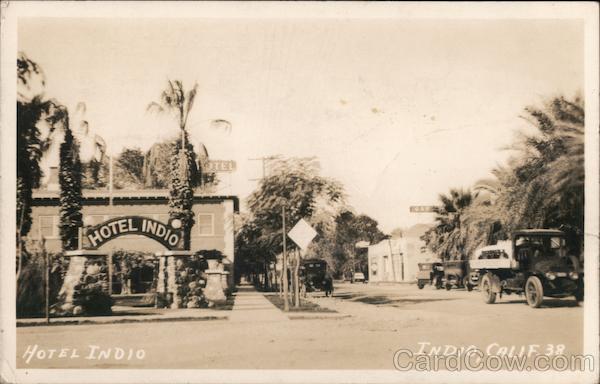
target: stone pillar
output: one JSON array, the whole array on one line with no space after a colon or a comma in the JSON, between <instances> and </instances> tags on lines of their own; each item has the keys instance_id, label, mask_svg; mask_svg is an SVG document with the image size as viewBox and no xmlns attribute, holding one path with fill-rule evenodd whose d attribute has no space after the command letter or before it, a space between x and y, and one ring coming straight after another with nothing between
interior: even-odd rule
<instances>
[{"instance_id":1,"label":"stone pillar","mask_svg":"<svg viewBox=\"0 0 600 384\"><path fill-rule=\"evenodd\" d=\"M230 274L228 271L222 271L221 274L221 283L223 291L227 294L231 293L230 292L229 280L228 278Z\"/></svg>"},{"instance_id":2,"label":"stone pillar","mask_svg":"<svg viewBox=\"0 0 600 384\"><path fill-rule=\"evenodd\" d=\"M226 302L226 297L223 290L222 279L223 273L222 266L219 270L220 259L207 259L208 269L204 272L207 276L207 281L206 286L204 292L206 298L211 305L222 304Z\"/></svg>"},{"instance_id":3,"label":"stone pillar","mask_svg":"<svg viewBox=\"0 0 600 384\"><path fill-rule=\"evenodd\" d=\"M221 260L221 262L223 265L223 269L226 275L224 281L223 287L226 291L228 295L233 292L235 287L234 275L234 271L233 264L229 258L230 257L226 257Z\"/></svg>"},{"instance_id":4,"label":"stone pillar","mask_svg":"<svg viewBox=\"0 0 600 384\"><path fill-rule=\"evenodd\" d=\"M108 268L107 261L107 253L102 251L94 250L74 250L72 251L66 251L64 256L69 259L69 266L63 284L59 293L58 302L52 306L51 313L58 315L74 315L107 314L111 314L112 299L110 298Z\"/></svg>"},{"instance_id":5,"label":"stone pillar","mask_svg":"<svg viewBox=\"0 0 600 384\"><path fill-rule=\"evenodd\" d=\"M157 284L157 293L159 294L162 307L181 308L185 308L184 298L186 295L186 287L187 267L193 252L187 250L171 250L156 254L160 256L159 263L159 270Z\"/></svg>"}]
</instances>

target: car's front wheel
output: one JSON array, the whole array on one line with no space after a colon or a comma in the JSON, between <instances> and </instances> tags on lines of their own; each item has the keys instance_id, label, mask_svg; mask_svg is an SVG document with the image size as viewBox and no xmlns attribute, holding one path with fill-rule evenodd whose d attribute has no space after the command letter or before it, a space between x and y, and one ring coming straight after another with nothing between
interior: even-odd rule
<instances>
[{"instance_id":1,"label":"car's front wheel","mask_svg":"<svg viewBox=\"0 0 600 384\"><path fill-rule=\"evenodd\" d=\"M495 303L496 299L496 294L492 289L491 275L492 274L488 273L483 276L483 277L481 281L481 291L483 295L485 303L487 304L491 304Z\"/></svg>"},{"instance_id":2,"label":"car's front wheel","mask_svg":"<svg viewBox=\"0 0 600 384\"><path fill-rule=\"evenodd\" d=\"M526 280L525 290L525 294L528 305L533 308L539 308L543 301L543 287L540 279L536 276L531 276Z\"/></svg>"}]
</instances>

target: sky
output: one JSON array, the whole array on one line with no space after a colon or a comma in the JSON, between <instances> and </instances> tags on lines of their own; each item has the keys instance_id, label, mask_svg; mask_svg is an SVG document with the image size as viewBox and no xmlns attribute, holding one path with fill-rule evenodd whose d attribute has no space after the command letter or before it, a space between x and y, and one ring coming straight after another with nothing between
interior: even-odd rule
<instances>
[{"instance_id":1,"label":"sky","mask_svg":"<svg viewBox=\"0 0 600 384\"><path fill-rule=\"evenodd\" d=\"M522 110L557 95L572 96L583 89L583 30L581 22L564 20L510 20L292 19L193 19L23 18L18 21L18 47L42 67L47 77L46 94L74 109L78 102L85 102L90 130L106 139L109 153L118 154L124 146L148 149L153 143L178 134L178 127L174 119L145 111L148 104L158 98L168 79L181 79L187 88L198 82L198 95L190 116L189 129L193 144L204 142L212 159L236 160L237 172L221 176L220 194L236 194L243 200L256 186L263 169L260 162L249 159L280 154L286 156L317 156L324 174L343 183L349 202L358 213L365 213L377 220L384 231L430 221L432 215L409 213L409 205L436 205L438 195L454 187L468 188L478 179L489 177L491 168L504 162L511 152L505 150L519 129L529 129ZM231 131L211 129L211 120L224 119L231 123Z\"/></svg>"}]
</instances>

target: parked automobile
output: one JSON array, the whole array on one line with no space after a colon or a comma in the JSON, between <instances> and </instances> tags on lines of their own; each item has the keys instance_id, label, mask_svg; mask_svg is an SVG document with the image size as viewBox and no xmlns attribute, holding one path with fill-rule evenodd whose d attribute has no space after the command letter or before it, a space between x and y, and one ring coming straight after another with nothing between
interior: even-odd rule
<instances>
[{"instance_id":1,"label":"parked automobile","mask_svg":"<svg viewBox=\"0 0 600 384\"><path fill-rule=\"evenodd\" d=\"M442 263L438 262L428 262L426 263L418 263L419 270L417 274L417 285L419 289L423 289L425 285L429 284L434 286L439 290L442 286L444 274L444 268Z\"/></svg>"},{"instance_id":2,"label":"parked automobile","mask_svg":"<svg viewBox=\"0 0 600 384\"><path fill-rule=\"evenodd\" d=\"M504 294L524 294L529 306L536 308L541 306L544 296L553 297L563 297L574 296L577 302L582 301L584 296L583 275L583 268L578 258L572 255L568 255L564 233L557 230L541 229L517 230L511 240L499 242L495 245L484 247L477 251L475 259L470 260L470 267L473 273L477 272L480 290L486 303L491 304Z\"/></svg>"},{"instance_id":3,"label":"parked automobile","mask_svg":"<svg viewBox=\"0 0 600 384\"><path fill-rule=\"evenodd\" d=\"M355 272L353 275L352 279L352 283L357 282L361 282L365 283L368 281L366 281L364 273L360 272Z\"/></svg>"},{"instance_id":4,"label":"parked automobile","mask_svg":"<svg viewBox=\"0 0 600 384\"><path fill-rule=\"evenodd\" d=\"M465 259L460 261L445 261L443 264L444 268L444 285L447 291L453 288L465 288L469 291L473 290L473 286L470 281L469 272L469 263Z\"/></svg>"},{"instance_id":5,"label":"parked automobile","mask_svg":"<svg viewBox=\"0 0 600 384\"><path fill-rule=\"evenodd\" d=\"M327 270L327 261L320 259L307 259L302 261L299 271L300 278L302 279L306 287L306 292L319 291L325 291L324 283Z\"/></svg>"}]
</instances>

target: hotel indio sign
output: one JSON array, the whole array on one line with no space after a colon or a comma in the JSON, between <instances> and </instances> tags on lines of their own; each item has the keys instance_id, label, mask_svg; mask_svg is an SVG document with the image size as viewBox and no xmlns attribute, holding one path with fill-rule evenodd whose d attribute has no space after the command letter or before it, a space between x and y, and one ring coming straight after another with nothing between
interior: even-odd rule
<instances>
[{"instance_id":1,"label":"hotel indio sign","mask_svg":"<svg viewBox=\"0 0 600 384\"><path fill-rule=\"evenodd\" d=\"M183 233L180 220L176 219L171 220L166 224L150 218L138 216L125 216L111 219L92 227L85 228L84 233L87 244L84 244L84 248L91 249L96 249L108 242L120 236L127 235L142 235L153 239L162 244L166 249L171 250L182 249L183 243L182 239Z\"/></svg>"}]
</instances>

